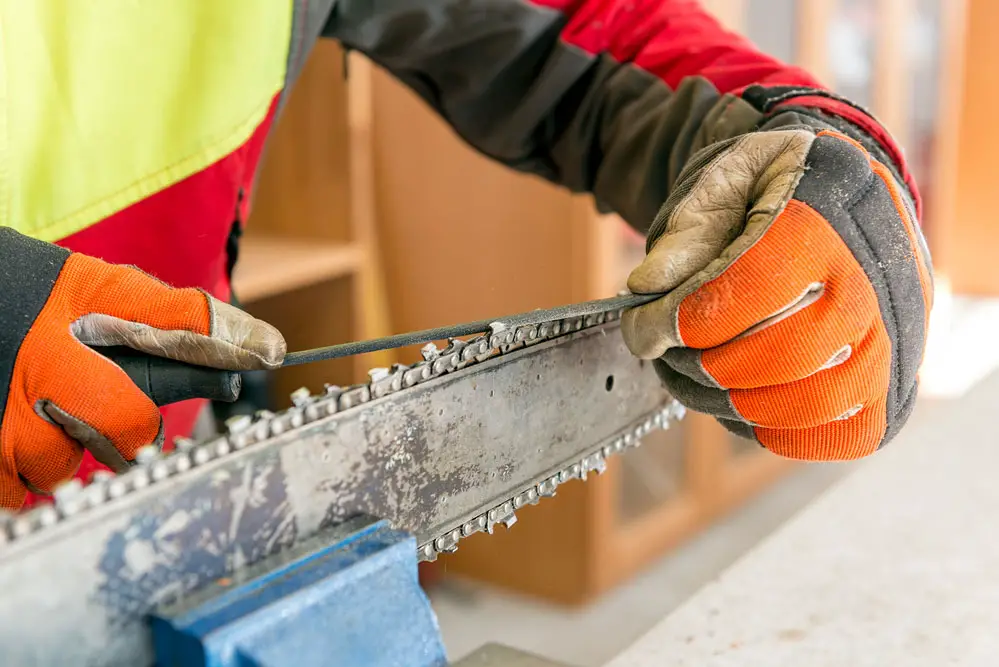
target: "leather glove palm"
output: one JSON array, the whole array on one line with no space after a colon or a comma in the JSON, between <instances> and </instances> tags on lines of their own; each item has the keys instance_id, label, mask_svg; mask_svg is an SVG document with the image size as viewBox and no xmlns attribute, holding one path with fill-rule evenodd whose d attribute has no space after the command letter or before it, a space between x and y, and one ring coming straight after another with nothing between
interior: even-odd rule
<instances>
[{"instance_id":1,"label":"leather glove palm","mask_svg":"<svg viewBox=\"0 0 999 667\"><path fill-rule=\"evenodd\" d=\"M847 459L869 455L889 440L907 419L915 400L918 366L922 358L933 289L929 257L906 191L861 145L836 131L794 128L758 131L707 147L691 160L649 231L646 260L630 274L629 288L636 293L668 293L662 298L626 313L622 323L626 343L638 357L655 360L656 370L675 397L690 408L716 416L727 428L787 457L816 460Z\"/></svg>"}]
</instances>

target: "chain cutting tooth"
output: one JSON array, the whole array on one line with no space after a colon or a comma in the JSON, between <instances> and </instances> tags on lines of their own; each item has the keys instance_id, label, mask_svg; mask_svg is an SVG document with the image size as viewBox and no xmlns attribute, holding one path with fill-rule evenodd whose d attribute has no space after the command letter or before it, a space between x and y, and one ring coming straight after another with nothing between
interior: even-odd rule
<instances>
[{"instance_id":1,"label":"chain cutting tooth","mask_svg":"<svg viewBox=\"0 0 999 667\"><path fill-rule=\"evenodd\" d=\"M486 532L492 534L495 526L501 522L508 528L513 526L517 521L514 508L512 501L507 501L501 505L490 510L486 515Z\"/></svg>"},{"instance_id":2,"label":"chain cutting tooth","mask_svg":"<svg viewBox=\"0 0 999 667\"><path fill-rule=\"evenodd\" d=\"M601 450L583 459L582 466L582 473L584 480L590 472L595 472L598 474L603 474L606 470L607 464L605 459Z\"/></svg>"},{"instance_id":3,"label":"chain cutting tooth","mask_svg":"<svg viewBox=\"0 0 999 667\"><path fill-rule=\"evenodd\" d=\"M136 450L135 463L139 465L148 465L158 458L160 453L158 448L154 445L146 445Z\"/></svg>"},{"instance_id":4,"label":"chain cutting tooth","mask_svg":"<svg viewBox=\"0 0 999 667\"><path fill-rule=\"evenodd\" d=\"M388 368L378 367L380 368L375 368L369 369L367 373L371 382L377 382L389 376L390 372Z\"/></svg>"},{"instance_id":5,"label":"chain cutting tooth","mask_svg":"<svg viewBox=\"0 0 999 667\"><path fill-rule=\"evenodd\" d=\"M297 389L290 394L290 398L294 406L299 407L303 407L313 400L309 388L303 386Z\"/></svg>"},{"instance_id":6,"label":"chain cutting tooth","mask_svg":"<svg viewBox=\"0 0 999 667\"><path fill-rule=\"evenodd\" d=\"M105 470L97 470L90 474L90 483L106 483L115 478L116 476L113 472Z\"/></svg>"},{"instance_id":7,"label":"chain cutting tooth","mask_svg":"<svg viewBox=\"0 0 999 667\"><path fill-rule=\"evenodd\" d=\"M178 437L174 439L174 447L177 452L190 452L195 446L195 441L190 438Z\"/></svg>"},{"instance_id":8,"label":"chain cutting tooth","mask_svg":"<svg viewBox=\"0 0 999 667\"><path fill-rule=\"evenodd\" d=\"M435 343L428 343L421 348L421 354L424 360L428 362L433 362L441 355L440 351Z\"/></svg>"}]
</instances>

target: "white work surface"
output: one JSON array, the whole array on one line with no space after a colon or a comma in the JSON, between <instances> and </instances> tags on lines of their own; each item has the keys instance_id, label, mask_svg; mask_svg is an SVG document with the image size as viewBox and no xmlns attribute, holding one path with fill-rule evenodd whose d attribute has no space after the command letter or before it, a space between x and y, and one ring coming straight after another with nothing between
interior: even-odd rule
<instances>
[{"instance_id":1,"label":"white work surface","mask_svg":"<svg viewBox=\"0 0 999 667\"><path fill-rule=\"evenodd\" d=\"M780 664L798 667L999 666L999 376L993 375L959 401L921 405L897 440L823 495L617 657L606 667L767 667Z\"/></svg>"}]
</instances>

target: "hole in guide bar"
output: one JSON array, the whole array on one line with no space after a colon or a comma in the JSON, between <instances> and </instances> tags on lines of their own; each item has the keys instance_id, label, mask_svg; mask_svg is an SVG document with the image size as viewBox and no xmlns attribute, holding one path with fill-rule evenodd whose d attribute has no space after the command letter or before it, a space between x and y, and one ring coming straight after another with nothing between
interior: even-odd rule
<instances>
[{"instance_id":1,"label":"hole in guide bar","mask_svg":"<svg viewBox=\"0 0 999 667\"><path fill-rule=\"evenodd\" d=\"M605 385L606 391L610 392L613 388L614 384L614 375L610 375L606 377Z\"/></svg>"}]
</instances>

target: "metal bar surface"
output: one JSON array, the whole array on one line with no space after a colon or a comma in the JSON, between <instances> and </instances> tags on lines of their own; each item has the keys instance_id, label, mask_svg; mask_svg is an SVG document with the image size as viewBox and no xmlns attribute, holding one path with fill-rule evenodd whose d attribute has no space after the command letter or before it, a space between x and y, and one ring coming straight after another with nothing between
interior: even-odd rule
<instances>
[{"instance_id":1,"label":"metal bar surface","mask_svg":"<svg viewBox=\"0 0 999 667\"><path fill-rule=\"evenodd\" d=\"M152 656L144 615L159 604L180 599L204 585L360 513L381 517L416 536L418 545L466 525L484 509L544 487L545 479L569 479L567 471L592 452L608 452L609 442L673 404L650 366L630 355L615 323L588 329L496 357L312 423L107 502L0 548L0 654L2 663L25 667L70 664L85 666L128 667L151 664Z\"/></svg>"}]
</instances>

